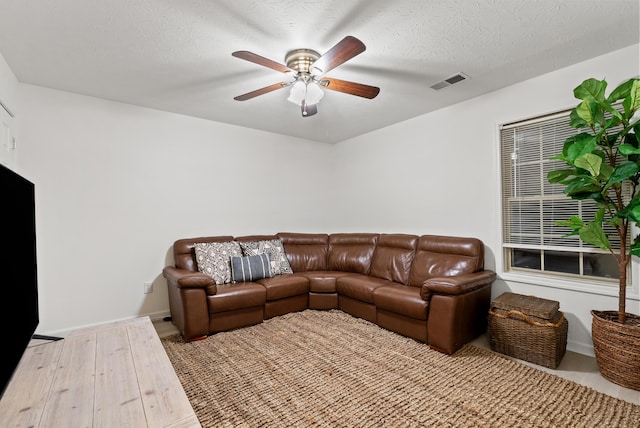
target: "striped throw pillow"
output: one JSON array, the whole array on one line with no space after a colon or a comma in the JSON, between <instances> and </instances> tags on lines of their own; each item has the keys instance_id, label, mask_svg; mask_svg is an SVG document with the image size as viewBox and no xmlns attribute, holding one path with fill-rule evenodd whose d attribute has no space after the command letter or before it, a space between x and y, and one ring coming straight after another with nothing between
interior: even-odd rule
<instances>
[{"instance_id":1,"label":"striped throw pillow","mask_svg":"<svg viewBox=\"0 0 640 428\"><path fill-rule=\"evenodd\" d=\"M251 282L256 280L273 276L271 272L270 262L268 254L265 253L253 256L235 257L230 257L232 282Z\"/></svg>"}]
</instances>

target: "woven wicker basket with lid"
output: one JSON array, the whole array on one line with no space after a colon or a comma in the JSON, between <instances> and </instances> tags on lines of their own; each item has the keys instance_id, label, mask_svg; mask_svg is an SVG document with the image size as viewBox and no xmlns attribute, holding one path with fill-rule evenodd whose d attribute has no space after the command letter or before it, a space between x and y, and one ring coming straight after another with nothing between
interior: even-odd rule
<instances>
[{"instance_id":1,"label":"woven wicker basket with lid","mask_svg":"<svg viewBox=\"0 0 640 428\"><path fill-rule=\"evenodd\" d=\"M499 296L492 302L488 318L488 333L491 349L497 352L547 367L555 369L559 364L566 351L566 345L568 329L568 323L563 313L559 309L559 302L532 296L506 292Z\"/></svg>"}]
</instances>

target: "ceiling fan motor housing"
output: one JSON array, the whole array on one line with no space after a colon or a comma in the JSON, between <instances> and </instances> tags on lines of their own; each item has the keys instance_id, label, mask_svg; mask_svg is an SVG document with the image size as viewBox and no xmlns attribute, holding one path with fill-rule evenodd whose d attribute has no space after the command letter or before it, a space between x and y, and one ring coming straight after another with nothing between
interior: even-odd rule
<instances>
[{"instance_id":1,"label":"ceiling fan motor housing","mask_svg":"<svg viewBox=\"0 0 640 428\"><path fill-rule=\"evenodd\" d=\"M295 70L299 73L304 74L309 74L311 65L320 58L320 54L316 51L308 49L296 49L296 50L289 51L285 57L286 66Z\"/></svg>"}]
</instances>

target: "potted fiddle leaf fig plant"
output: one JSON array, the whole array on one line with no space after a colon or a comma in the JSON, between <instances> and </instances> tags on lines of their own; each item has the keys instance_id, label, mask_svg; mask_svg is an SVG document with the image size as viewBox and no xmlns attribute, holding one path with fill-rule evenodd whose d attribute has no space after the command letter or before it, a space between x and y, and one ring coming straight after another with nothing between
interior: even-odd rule
<instances>
[{"instance_id":1,"label":"potted fiddle leaf fig plant","mask_svg":"<svg viewBox=\"0 0 640 428\"><path fill-rule=\"evenodd\" d=\"M572 217L554 224L572 229L566 236L577 235L584 242L598 247L612 254L617 260L619 274L617 310L592 310L592 338L597 361L602 376L624 387L640 390L640 316L626 312L627 272L632 256L640 256L640 237L630 238L631 227L640 221L640 79L632 78L619 85L607 95L607 81L592 78L584 81L574 89L574 96L581 102L569 113L570 126L581 131L565 140L562 152L550 159L564 161L566 167L548 172L547 179L550 183L557 183L565 186L563 191L568 197L578 200L594 200L598 209L592 218ZM610 239L614 233L619 244L613 245Z\"/></svg>"}]
</instances>

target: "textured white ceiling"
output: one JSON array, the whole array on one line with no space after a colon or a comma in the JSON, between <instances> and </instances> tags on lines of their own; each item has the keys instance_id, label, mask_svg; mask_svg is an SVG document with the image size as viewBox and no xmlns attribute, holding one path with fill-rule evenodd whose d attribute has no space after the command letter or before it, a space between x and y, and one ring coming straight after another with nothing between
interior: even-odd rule
<instances>
[{"instance_id":1,"label":"textured white ceiling","mask_svg":"<svg viewBox=\"0 0 640 428\"><path fill-rule=\"evenodd\" d=\"M218 0L0 0L0 51L20 82L44 86L323 142L333 143L426 113L553 70L640 42L640 8L638 0L287 0L280 1ZM315 116L303 118L298 107L287 101L288 89L281 89L247 101L235 101L232 97L284 80L282 73L230 56L233 51L245 49L283 64L286 51L304 47L324 53L348 34L363 40L366 51L329 72L327 76L381 87L380 95L372 100L327 90ZM471 79L437 92L428 87L458 72L465 72Z\"/></svg>"}]
</instances>

